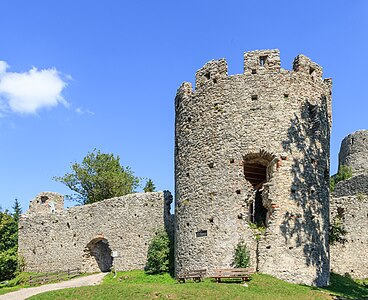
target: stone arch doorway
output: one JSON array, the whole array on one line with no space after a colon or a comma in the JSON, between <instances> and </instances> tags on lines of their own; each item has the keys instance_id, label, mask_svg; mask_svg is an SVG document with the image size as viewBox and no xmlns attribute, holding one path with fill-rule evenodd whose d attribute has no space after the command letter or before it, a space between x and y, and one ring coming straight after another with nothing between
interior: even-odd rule
<instances>
[{"instance_id":1,"label":"stone arch doorway","mask_svg":"<svg viewBox=\"0 0 368 300\"><path fill-rule=\"evenodd\" d=\"M248 205L249 213L248 212L249 219L248 217L249 222L262 226L267 226L268 210L268 203L267 199L268 193L265 183L269 181L271 176L271 161L275 158L273 155L266 152L261 152L254 154L249 154L244 157L243 165L244 169L244 176L247 181L252 185L253 189L253 196L251 200Z\"/></svg>"},{"instance_id":2,"label":"stone arch doorway","mask_svg":"<svg viewBox=\"0 0 368 300\"><path fill-rule=\"evenodd\" d=\"M107 239L102 237L98 237L91 240L87 245L85 249L84 260L85 268L86 272L98 272L96 271L106 272L110 271L113 264L113 259L111 255L112 252L109 246Z\"/></svg>"}]
</instances>

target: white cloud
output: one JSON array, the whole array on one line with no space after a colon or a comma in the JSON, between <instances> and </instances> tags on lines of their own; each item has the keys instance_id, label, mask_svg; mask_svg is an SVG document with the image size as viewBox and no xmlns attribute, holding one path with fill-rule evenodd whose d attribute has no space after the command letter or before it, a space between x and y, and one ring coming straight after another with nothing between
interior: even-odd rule
<instances>
[{"instance_id":1,"label":"white cloud","mask_svg":"<svg viewBox=\"0 0 368 300\"><path fill-rule=\"evenodd\" d=\"M34 114L39 110L43 108L50 108L62 104L68 107L68 103L62 96L62 91L68 85L61 77L59 72L55 68L39 70L34 67L29 71L21 73L11 72L7 72L8 64L4 61L0 61L0 98L2 99L3 106L6 105L8 111L25 114Z\"/></svg>"},{"instance_id":2,"label":"white cloud","mask_svg":"<svg viewBox=\"0 0 368 300\"><path fill-rule=\"evenodd\" d=\"M92 111L88 109L84 109L80 107L79 107L75 109L75 112L82 115L83 114L87 114L94 115L96 114Z\"/></svg>"}]
</instances>

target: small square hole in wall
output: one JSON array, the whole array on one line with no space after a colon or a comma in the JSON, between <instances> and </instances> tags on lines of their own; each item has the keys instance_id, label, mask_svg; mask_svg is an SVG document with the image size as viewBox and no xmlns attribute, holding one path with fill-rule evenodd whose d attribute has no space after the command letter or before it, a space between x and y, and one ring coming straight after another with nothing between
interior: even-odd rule
<instances>
[{"instance_id":1,"label":"small square hole in wall","mask_svg":"<svg viewBox=\"0 0 368 300\"><path fill-rule=\"evenodd\" d=\"M232 157L230 160L230 163L234 163L234 159Z\"/></svg>"},{"instance_id":2,"label":"small square hole in wall","mask_svg":"<svg viewBox=\"0 0 368 300\"><path fill-rule=\"evenodd\" d=\"M260 60L259 63L260 61L260 66L263 67L265 66L267 58L267 56L260 56Z\"/></svg>"},{"instance_id":3,"label":"small square hole in wall","mask_svg":"<svg viewBox=\"0 0 368 300\"><path fill-rule=\"evenodd\" d=\"M240 190L236 190L236 194L241 194L241 191Z\"/></svg>"},{"instance_id":4,"label":"small square hole in wall","mask_svg":"<svg viewBox=\"0 0 368 300\"><path fill-rule=\"evenodd\" d=\"M208 71L207 74L206 72L204 76L206 77L206 79L210 79L211 77L210 73Z\"/></svg>"},{"instance_id":5,"label":"small square hole in wall","mask_svg":"<svg viewBox=\"0 0 368 300\"><path fill-rule=\"evenodd\" d=\"M253 100L257 100L258 98L258 96L256 95L252 95L251 98Z\"/></svg>"},{"instance_id":6,"label":"small square hole in wall","mask_svg":"<svg viewBox=\"0 0 368 300\"><path fill-rule=\"evenodd\" d=\"M214 163L212 162L208 164L209 168L212 168L210 169L214 168Z\"/></svg>"},{"instance_id":7,"label":"small square hole in wall","mask_svg":"<svg viewBox=\"0 0 368 300\"><path fill-rule=\"evenodd\" d=\"M289 94L284 94L284 98L286 101L289 97Z\"/></svg>"},{"instance_id":8,"label":"small square hole in wall","mask_svg":"<svg viewBox=\"0 0 368 300\"><path fill-rule=\"evenodd\" d=\"M252 69L251 74L257 74L257 70L256 69Z\"/></svg>"},{"instance_id":9,"label":"small square hole in wall","mask_svg":"<svg viewBox=\"0 0 368 300\"><path fill-rule=\"evenodd\" d=\"M315 72L315 69L312 67L310 67L309 70L309 74L313 76Z\"/></svg>"}]
</instances>

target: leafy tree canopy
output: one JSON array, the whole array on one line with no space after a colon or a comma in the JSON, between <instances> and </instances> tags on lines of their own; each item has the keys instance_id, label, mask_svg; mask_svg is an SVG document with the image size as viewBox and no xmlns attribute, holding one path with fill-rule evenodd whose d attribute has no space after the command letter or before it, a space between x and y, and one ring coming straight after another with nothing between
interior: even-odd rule
<instances>
[{"instance_id":1,"label":"leafy tree canopy","mask_svg":"<svg viewBox=\"0 0 368 300\"><path fill-rule=\"evenodd\" d=\"M86 155L81 163L75 163L71 165L72 172L60 177L54 177L54 180L59 181L76 193L67 197L81 204L89 204L113 197L125 195L134 192L135 188L139 186L139 178L135 176L129 167L121 166L119 156L115 156L112 154L108 154L102 153L98 150L95 149Z\"/></svg>"}]
</instances>

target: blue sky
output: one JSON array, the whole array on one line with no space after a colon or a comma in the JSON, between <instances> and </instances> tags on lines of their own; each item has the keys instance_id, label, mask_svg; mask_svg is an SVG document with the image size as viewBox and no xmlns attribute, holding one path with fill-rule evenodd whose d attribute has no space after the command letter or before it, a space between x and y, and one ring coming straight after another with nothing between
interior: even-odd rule
<instances>
[{"instance_id":1,"label":"blue sky","mask_svg":"<svg viewBox=\"0 0 368 300\"><path fill-rule=\"evenodd\" d=\"M51 177L62 175L69 171L70 163L80 160L94 148L121 156L121 164L130 166L137 176L152 178L159 190L167 189L174 192L174 166L173 155L174 133L174 99L177 88L184 81L194 82L195 72L211 59L226 58L229 66L229 74L242 73L244 51L279 48L283 68L290 69L295 55L305 54L324 68L324 77L333 77L333 126L331 142L331 174L336 171L339 146L344 135L359 129L367 129L368 90L366 86L368 65L368 0L338 1L206 1L120 1L116 0L96 1L55 1L35 0L31 1L3 0L1 4L0 33L0 164L0 206L10 208L15 198L19 198L24 210L28 208L28 202L41 191L55 191L65 194L70 193L62 184L53 181Z\"/></svg>"}]
</instances>

